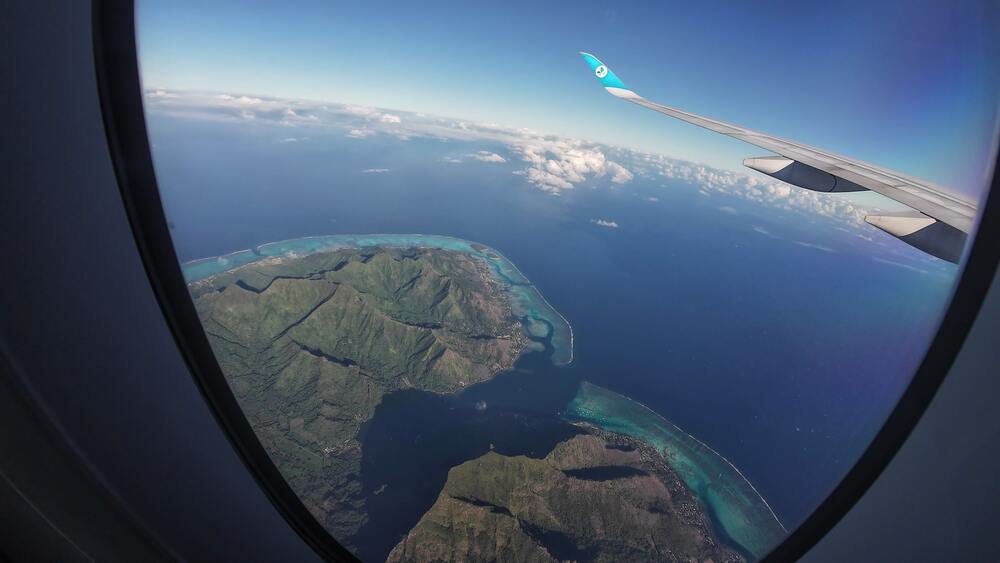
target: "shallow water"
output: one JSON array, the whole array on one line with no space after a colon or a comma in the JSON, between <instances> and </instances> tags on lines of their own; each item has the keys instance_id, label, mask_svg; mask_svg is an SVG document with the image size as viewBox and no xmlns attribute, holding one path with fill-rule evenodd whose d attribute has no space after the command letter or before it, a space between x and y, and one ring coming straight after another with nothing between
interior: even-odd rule
<instances>
[{"instance_id":1,"label":"shallow water","mask_svg":"<svg viewBox=\"0 0 1000 563\"><path fill-rule=\"evenodd\" d=\"M609 431L625 434L641 440L654 447L666 456L669 464L707 509L723 535L736 543L757 558L762 557L784 537L786 531L765 500L735 466L709 447L643 405L626 397L587 382L582 382L577 394L567 407L565 414L567 420L588 422Z\"/></svg>"}]
</instances>

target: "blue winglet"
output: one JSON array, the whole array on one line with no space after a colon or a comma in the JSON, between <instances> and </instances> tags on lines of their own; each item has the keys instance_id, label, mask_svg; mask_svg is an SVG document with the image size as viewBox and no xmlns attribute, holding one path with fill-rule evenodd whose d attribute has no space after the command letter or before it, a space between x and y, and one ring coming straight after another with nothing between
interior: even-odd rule
<instances>
[{"instance_id":1,"label":"blue winglet","mask_svg":"<svg viewBox=\"0 0 1000 563\"><path fill-rule=\"evenodd\" d=\"M630 91L624 84L610 69L594 56L588 53L580 51L580 53L589 66L591 70L600 82L602 86L609 89L609 92L616 93L612 88L620 91Z\"/></svg>"}]
</instances>

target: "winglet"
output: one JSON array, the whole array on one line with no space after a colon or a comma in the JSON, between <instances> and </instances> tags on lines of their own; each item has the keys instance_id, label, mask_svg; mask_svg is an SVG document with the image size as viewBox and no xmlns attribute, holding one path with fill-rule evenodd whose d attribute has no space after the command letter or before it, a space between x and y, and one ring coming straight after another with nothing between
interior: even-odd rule
<instances>
[{"instance_id":1,"label":"winglet","mask_svg":"<svg viewBox=\"0 0 1000 563\"><path fill-rule=\"evenodd\" d=\"M593 55L581 51L580 53L589 66L591 70L608 92L618 97L625 98L639 98L639 96L625 86L625 85L609 68Z\"/></svg>"}]
</instances>

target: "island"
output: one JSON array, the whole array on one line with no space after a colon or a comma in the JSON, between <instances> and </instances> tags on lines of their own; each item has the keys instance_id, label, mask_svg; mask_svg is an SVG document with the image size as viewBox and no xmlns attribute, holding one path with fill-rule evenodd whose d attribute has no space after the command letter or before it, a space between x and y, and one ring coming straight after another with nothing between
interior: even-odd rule
<instances>
[{"instance_id":1,"label":"island","mask_svg":"<svg viewBox=\"0 0 1000 563\"><path fill-rule=\"evenodd\" d=\"M254 430L284 476L312 513L346 545L365 521L365 500L361 490L359 432L385 394L408 387L448 394L484 380L511 366L530 342L512 310L507 286L494 276L483 261L465 253L436 248L371 247L266 257L190 283L190 290L205 331L221 367Z\"/></svg>"},{"instance_id":2,"label":"island","mask_svg":"<svg viewBox=\"0 0 1000 563\"><path fill-rule=\"evenodd\" d=\"M542 460L523 456L510 457L491 452L453 468L437 501L407 536L390 552L389 562L461 561L466 562L508 561L545 562L570 561L712 561L717 563L745 561L738 552L719 541L693 493L685 486L657 451L635 439L589 427L582 433L560 444Z\"/></svg>"},{"instance_id":3,"label":"island","mask_svg":"<svg viewBox=\"0 0 1000 563\"><path fill-rule=\"evenodd\" d=\"M560 367L573 362L573 329L511 261L489 246L453 238L423 235L341 235L293 239L183 265L197 313L221 368L256 435L292 489L336 539L363 559L396 561L593 560L749 561L760 556L777 536L773 515L746 480L732 479L733 468L624 397L585 383L562 412L539 412L492 406L471 392L510 375L526 376L518 360L531 352ZM722 490L711 480L726 473ZM625 418L640 420L641 432Z\"/></svg>"}]
</instances>

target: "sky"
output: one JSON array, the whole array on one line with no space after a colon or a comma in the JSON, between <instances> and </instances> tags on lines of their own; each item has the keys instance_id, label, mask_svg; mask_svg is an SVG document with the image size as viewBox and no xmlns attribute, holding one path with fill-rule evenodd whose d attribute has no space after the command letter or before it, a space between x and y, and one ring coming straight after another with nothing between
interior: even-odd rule
<instances>
[{"instance_id":1,"label":"sky","mask_svg":"<svg viewBox=\"0 0 1000 563\"><path fill-rule=\"evenodd\" d=\"M841 2L825 7L796 2L768 2L767 8L720 1L627 3L445 2L404 3L307 1L300 2L139 0L138 37L144 87L330 101L442 115L535 130L606 143L739 171L743 158L768 152L616 100L602 91L577 53L582 49L598 56L631 88L651 100L872 162L978 196L987 172L996 124L1000 74L997 64L1000 11L989 1L963 1Z\"/></svg>"}]
</instances>

